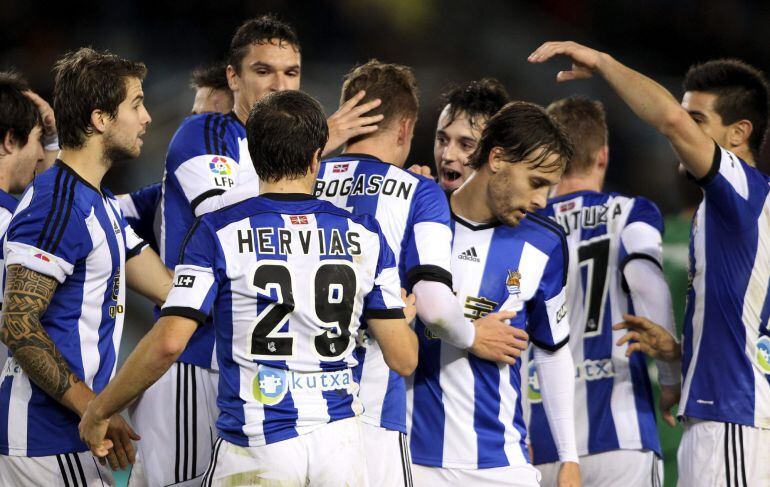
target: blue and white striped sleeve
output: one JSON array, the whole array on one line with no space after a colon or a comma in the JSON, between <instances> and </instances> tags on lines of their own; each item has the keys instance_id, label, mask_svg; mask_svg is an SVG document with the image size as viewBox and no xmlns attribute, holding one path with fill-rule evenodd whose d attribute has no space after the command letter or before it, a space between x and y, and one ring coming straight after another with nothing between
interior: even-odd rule
<instances>
[{"instance_id":1,"label":"blue and white striped sleeve","mask_svg":"<svg viewBox=\"0 0 770 487\"><path fill-rule=\"evenodd\" d=\"M218 290L218 285L215 272L215 261L218 253L217 246L210 228L198 219L191 229L183 246L183 256L181 261L175 268L174 284L161 311L161 316L180 316L192 319L203 325L210 312Z\"/></svg>"},{"instance_id":2,"label":"blue and white striped sleeve","mask_svg":"<svg viewBox=\"0 0 770 487\"><path fill-rule=\"evenodd\" d=\"M569 336L569 321L566 302L566 274L568 265L566 248L566 244L563 240L559 245L555 245L549 255L538 289L532 299L527 302L528 322L526 331L529 333L531 342L539 348L550 351L556 351L568 342Z\"/></svg>"},{"instance_id":3,"label":"blue and white striped sleeve","mask_svg":"<svg viewBox=\"0 0 770 487\"><path fill-rule=\"evenodd\" d=\"M625 225L620 234L621 244L618 254L618 267L622 275L627 264L635 259L645 259L662 269L662 239L664 228L663 217L655 204L644 198L636 197ZM623 286L628 288L624 281Z\"/></svg>"},{"instance_id":4,"label":"blue and white striped sleeve","mask_svg":"<svg viewBox=\"0 0 770 487\"><path fill-rule=\"evenodd\" d=\"M374 284L372 289L364 299L363 319L391 319L404 318L404 303L401 297L401 286L394 255L376 222L372 219L373 225L378 235L379 247L379 253L376 267Z\"/></svg>"},{"instance_id":5,"label":"blue and white striped sleeve","mask_svg":"<svg viewBox=\"0 0 770 487\"><path fill-rule=\"evenodd\" d=\"M758 170L750 166L731 152L721 147L715 143L715 151L711 169L707 175L696 181L703 189L707 205L718 215L725 226L738 230L742 229L749 225L755 224L770 190L767 180Z\"/></svg>"},{"instance_id":6,"label":"blue and white striped sleeve","mask_svg":"<svg viewBox=\"0 0 770 487\"><path fill-rule=\"evenodd\" d=\"M452 289L451 260L451 252L452 234L450 224L450 212L446 196L441 189L435 182L428 180L422 180L418 186L412 205L413 210L412 221L412 226L408 231L404 245L403 258L408 289L421 280L442 282Z\"/></svg>"}]
</instances>

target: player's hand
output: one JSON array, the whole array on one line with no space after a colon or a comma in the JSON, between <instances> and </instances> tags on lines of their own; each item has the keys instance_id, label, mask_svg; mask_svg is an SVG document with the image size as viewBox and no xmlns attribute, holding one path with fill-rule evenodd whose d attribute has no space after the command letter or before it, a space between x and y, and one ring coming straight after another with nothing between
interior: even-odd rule
<instances>
[{"instance_id":1,"label":"player's hand","mask_svg":"<svg viewBox=\"0 0 770 487\"><path fill-rule=\"evenodd\" d=\"M130 465L134 464L136 456L136 451L131 440L139 441L140 437L120 415L116 414L110 418L109 425L106 434L106 438L112 442L113 446L106 458L112 470L125 469Z\"/></svg>"},{"instance_id":2,"label":"player's hand","mask_svg":"<svg viewBox=\"0 0 770 487\"><path fill-rule=\"evenodd\" d=\"M564 42L546 42L539 47L528 57L528 61L534 63L540 63L545 62L558 55L562 55L568 57L572 60L572 65L571 70L565 71L560 71L557 75L557 82L563 82L578 79L586 79L592 77L602 61L603 53L571 41Z\"/></svg>"},{"instance_id":3,"label":"player's hand","mask_svg":"<svg viewBox=\"0 0 770 487\"><path fill-rule=\"evenodd\" d=\"M357 104L365 97L365 91L362 90L341 105L339 109L327 119L329 134L328 141L323 151L323 155L327 155L343 145L350 139L357 136L374 132L378 129L377 123L383 119L383 115L365 116L364 115L381 104L381 99L376 99L360 105Z\"/></svg>"},{"instance_id":4,"label":"player's hand","mask_svg":"<svg viewBox=\"0 0 770 487\"><path fill-rule=\"evenodd\" d=\"M417 313L416 308L416 298L414 294L407 294L406 290L402 288L401 291L401 297L405 304L404 312L407 324L414 328L413 323Z\"/></svg>"},{"instance_id":5,"label":"player's hand","mask_svg":"<svg viewBox=\"0 0 770 487\"><path fill-rule=\"evenodd\" d=\"M513 365L518 357L528 348L528 334L523 330L512 326L504 321L515 317L516 313L512 311L502 311L487 315L474 321L475 331L474 342L468 350L475 355L487 360Z\"/></svg>"},{"instance_id":6,"label":"player's hand","mask_svg":"<svg viewBox=\"0 0 770 487\"><path fill-rule=\"evenodd\" d=\"M648 320L647 318L624 314L624 322L613 325L614 330L625 329L629 331L616 342L619 347L628 342L626 353L627 358L634 352L641 352L657 360L672 362L681 359L681 350L679 345L671 334L661 326Z\"/></svg>"},{"instance_id":7,"label":"player's hand","mask_svg":"<svg viewBox=\"0 0 770 487\"><path fill-rule=\"evenodd\" d=\"M579 466L576 462L563 462L560 466L557 482L558 487L581 487L581 482Z\"/></svg>"},{"instance_id":8,"label":"player's hand","mask_svg":"<svg viewBox=\"0 0 770 487\"><path fill-rule=\"evenodd\" d=\"M52 139L57 136L56 121L54 111L48 102L31 90L28 90L23 93L31 100L32 100L40 114L43 124L43 135L45 139Z\"/></svg>"},{"instance_id":9,"label":"player's hand","mask_svg":"<svg viewBox=\"0 0 770 487\"><path fill-rule=\"evenodd\" d=\"M659 401L659 407L663 420L671 427L676 427L676 420L674 416L670 411L672 407L676 406L679 402L681 394L681 387L680 383L675 385L661 385L661 391Z\"/></svg>"},{"instance_id":10,"label":"player's hand","mask_svg":"<svg viewBox=\"0 0 770 487\"><path fill-rule=\"evenodd\" d=\"M427 177L432 179L432 174L429 166L415 164L415 165L410 166L407 170L413 173Z\"/></svg>"},{"instance_id":11,"label":"player's hand","mask_svg":"<svg viewBox=\"0 0 770 487\"><path fill-rule=\"evenodd\" d=\"M82 416L78 427L81 440L89 447L93 455L100 459L101 462L108 454L110 449L113 448L113 442L105 437L110 424L110 420L98 417L90 405L86 409Z\"/></svg>"}]
</instances>

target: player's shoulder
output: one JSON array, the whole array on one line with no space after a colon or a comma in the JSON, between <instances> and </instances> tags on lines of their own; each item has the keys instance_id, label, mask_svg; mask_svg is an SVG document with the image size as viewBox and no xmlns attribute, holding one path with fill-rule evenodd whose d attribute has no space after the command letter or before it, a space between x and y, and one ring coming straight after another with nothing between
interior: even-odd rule
<instances>
[{"instance_id":1,"label":"player's shoulder","mask_svg":"<svg viewBox=\"0 0 770 487\"><path fill-rule=\"evenodd\" d=\"M543 214L534 212L529 212L516 229L518 235L528 243L534 246L546 254L550 254L557 250L561 251L567 248L566 236L562 227L551 218Z\"/></svg>"},{"instance_id":2,"label":"player's shoulder","mask_svg":"<svg viewBox=\"0 0 770 487\"><path fill-rule=\"evenodd\" d=\"M18 204L18 200L11 195L0 189L0 213L4 218L6 214L13 214Z\"/></svg>"},{"instance_id":3,"label":"player's shoulder","mask_svg":"<svg viewBox=\"0 0 770 487\"><path fill-rule=\"evenodd\" d=\"M169 148L169 152L190 151L208 154L222 153L225 145L234 145L238 138L245 137L245 129L233 114L224 114L216 112L189 115L182 122L172 138Z\"/></svg>"}]
</instances>

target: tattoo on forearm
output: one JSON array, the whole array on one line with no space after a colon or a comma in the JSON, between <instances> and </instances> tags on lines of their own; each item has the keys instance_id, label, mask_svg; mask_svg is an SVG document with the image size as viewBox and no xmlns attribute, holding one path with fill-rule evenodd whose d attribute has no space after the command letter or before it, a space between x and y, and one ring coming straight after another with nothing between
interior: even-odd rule
<instances>
[{"instance_id":1,"label":"tattoo on forearm","mask_svg":"<svg viewBox=\"0 0 770 487\"><path fill-rule=\"evenodd\" d=\"M49 305L58 282L52 278L18 265L10 265L7 270L6 287L4 296L2 324L0 328L0 338L13 353L15 359L33 382L55 399L60 400L67 390L79 380L71 371L65 360L40 322L40 318Z\"/></svg>"}]
</instances>

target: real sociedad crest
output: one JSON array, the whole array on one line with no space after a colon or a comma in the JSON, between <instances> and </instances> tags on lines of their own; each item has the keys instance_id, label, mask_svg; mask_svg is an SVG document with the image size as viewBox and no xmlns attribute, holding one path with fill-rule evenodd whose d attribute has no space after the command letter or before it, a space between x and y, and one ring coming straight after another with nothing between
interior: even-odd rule
<instances>
[{"instance_id":1,"label":"real sociedad crest","mask_svg":"<svg viewBox=\"0 0 770 487\"><path fill-rule=\"evenodd\" d=\"M520 294L520 283L521 275L518 270L514 271L508 270L508 276L506 281L506 285L508 292L512 295L516 295Z\"/></svg>"}]
</instances>

